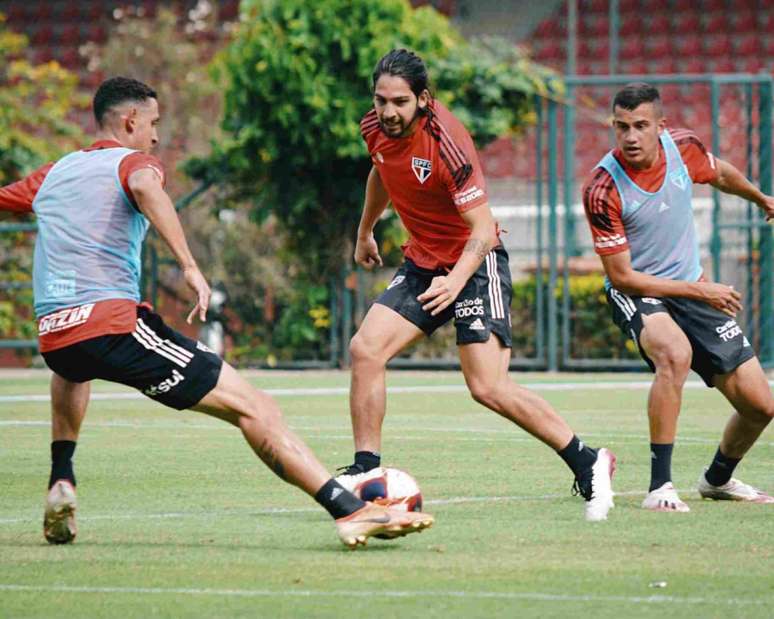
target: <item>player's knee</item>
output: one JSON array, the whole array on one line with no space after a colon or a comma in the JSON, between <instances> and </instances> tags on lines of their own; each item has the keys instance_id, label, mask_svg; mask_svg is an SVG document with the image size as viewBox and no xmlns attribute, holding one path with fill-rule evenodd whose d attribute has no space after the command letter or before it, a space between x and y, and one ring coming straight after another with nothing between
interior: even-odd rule
<instances>
[{"instance_id":1,"label":"player's knee","mask_svg":"<svg viewBox=\"0 0 774 619\"><path fill-rule=\"evenodd\" d=\"M653 358L657 373L676 382L684 382L690 370L692 358L692 352L690 347L674 346L670 346L661 351Z\"/></svg>"},{"instance_id":2,"label":"player's knee","mask_svg":"<svg viewBox=\"0 0 774 619\"><path fill-rule=\"evenodd\" d=\"M382 363L378 350L372 345L360 334L356 333L350 341L349 350L351 359L353 364L368 363Z\"/></svg>"},{"instance_id":3,"label":"player's knee","mask_svg":"<svg viewBox=\"0 0 774 619\"><path fill-rule=\"evenodd\" d=\"M474 380L469 382L468 386L473 399L480 404L494 410L498 410L499 402L497 384L490 381L482 380Z\"/></svg>"}]
</instances>

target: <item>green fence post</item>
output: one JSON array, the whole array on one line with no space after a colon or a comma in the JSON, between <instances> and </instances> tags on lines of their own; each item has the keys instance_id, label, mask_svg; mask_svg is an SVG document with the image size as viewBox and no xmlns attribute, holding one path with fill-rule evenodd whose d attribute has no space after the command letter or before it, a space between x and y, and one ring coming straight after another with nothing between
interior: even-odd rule
<instances>
[{"instance_id":1,"label":"green fence post","mask_svg":"<svg viewBox=\"0 0 774 619\"><path fill-rule=\"evenodd\" d=\"M773 255L771 226L766 224L763 212L759 211L758 220L760 224L759 233L759 314L760 354L761 361L768 366L774 364L774 334L772 334L772 313L774 306L772 295L772 259ZM760 190L771 196L772 188L772 81L771 78L759 84L759 180Z\"/></svg>"},{"instance_id":2,"label":"green fence post","mask_svg":"<svg viewBox=\"0 0 774 619\"><path fill-rule=\"evenodd\" d=\"M713 209L712 214L712 233L710 245L712 260L713 279L716 281L721 281L721 266L720 257L722 246L720 232L720 198L718 190L713 187L712 192ZM718 115L719 115L719 85L714 78L711 83L711 116L712 138L712 150L715 155L719 155L720 147Z\"/></svg>"},{"instance_id":3,"label":"green fence post","mask_svg":"<svg viewBox=\"0 0 774 619\"><path fill-rule=\"evenodd\" d=\"M353 292L347 285L347 280L352 271L349 267L345 267L342 272L341 280L342 306L341 333L341 356L343 367L349 367L351 359L350 360L349 344L352 334L352 328Z\"/></svg>"},{"instance_id":4,"label":"green fence post","mask_svg":"<svg viewBox=\"0 0 774 619\"><path fill-rule=\"evenodd\" d=\"M544 102L542 97L535 95L537 115L536 156L536 224L537 246L537 263L535 275L536 297L536 357L545 362L545 309L543 265L543 256L544 252L543 241L543 215L542 211L543 197L543 164Z\"/></svg>"},{"instance_id":5,"label":"green fence post","mask_svg":"<svg viewBox=\"0 0 774 619\"><path fill-rule=\"evenodd\" d=\"M756 339L757 329L754 320L754 287L755 283L754 272L754 253L756 232L753 224L757 222L751 201L746 202L746 245L745 274L744 327L751 343L757 344ZM745 112L746 126L745 130L746 148L746 177L752 179L754 174L753 165L753 84L747 83L744 89Z\"/></svg>"},{"instance_id":6,"label":"green fence post","mask_svg":"<svg viewBox=\"0 0 774 619\"><path fill-rule=\"evenodd\" d=\"M548 371L556 371L558 367L557 355L558 351L557 332L557 305L555 292L557 280L557 205L558 201L557 190L558 181L557 168L557 105L555 101L549 99L548 108L548 192L549 220L548 224L549 265L548 300Z\"/></svg>"}]
</instances>

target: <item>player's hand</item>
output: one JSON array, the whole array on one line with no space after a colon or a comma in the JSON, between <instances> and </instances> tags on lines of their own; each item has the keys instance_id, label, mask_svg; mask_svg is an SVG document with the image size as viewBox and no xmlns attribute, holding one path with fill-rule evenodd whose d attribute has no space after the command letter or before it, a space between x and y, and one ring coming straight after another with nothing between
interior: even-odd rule
<instances>
[{"instance_id":1,"label":"player's hand","mask_svg":"<svg viewBox=\"0 0 774 619\"><path fill-rule=\"evenodd\" d=\"M416 298L423 303L422 309L426 311L430 311L432 316L437 315L454 302L461 292L462 286L458 284L451 278L447 276L436 276L432 280L430 285L426 291Z\"/></svg>"},{"instance_id":2,"label":"player's hand","mask_svg":"<svg viewBox=\"0 0 774 619\"><path fill-rule=\"evenodd\" d=\"M703 282L702 285L704 296L704 301L713 307L734 318L738 312L742 310L741 294L731 286L717 283Z\"/></svg>"},{"instance_id":3,"label":"player's hand","mask_svg":"<svg viewBox=\"0 0 774 619\"><path fill-rule=\"evenodd\" d=\"M357 264L363 266L366 270L370 270L377 266L384 266L378 250L378 246L372 234L365 238L358 238L355 249L354 255L354 259Z\"/></svg>"},{"instance_id":4,"label":"player's hand","mask_svg":"<svg viewBox=\"0 0 774 619\"><path fill-rule=\"evenodd\" d=\"M759 206L763 210L767 222L774 222L774 197L770 196L764 196L764 199L760 202Z\"/></svg>"},{"instance_id":5,"label":"player's hand","mask_svg":"<svg viewBox=\"0 0 774 619\"><path fill-rule=\"evenodd\" d=\"M196 294L197 298L197 303L189 314L186 320L188 324L192 324L192 320L197 313L201 322L205 322L211 294L211 290L207 282L198 267L195 266L186 268L183 272L186 283Z\"/></svg>"}]
</instances>

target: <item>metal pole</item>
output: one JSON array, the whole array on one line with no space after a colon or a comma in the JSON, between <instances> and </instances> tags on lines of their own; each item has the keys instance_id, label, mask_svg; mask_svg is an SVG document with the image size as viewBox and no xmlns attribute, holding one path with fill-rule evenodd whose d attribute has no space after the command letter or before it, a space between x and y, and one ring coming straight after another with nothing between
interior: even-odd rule
<instances>
[{"instance_id":1,"label":"metal pole","mask_svg":"<svg viewBox=\"0 0 774 619\"><path fill-rule=\"evenodd\" d=\"M756 346L756 326L753 319L754 291L755 280L754 275L754 263L753 258L755 238L755 230L751 224L755 221L752 203L747 200L746 207L746 221L748 225L746 232L746 257L744 313L744 327L750 341ZM744 92L746 127L745 133L746 143L746 174L749 179L753 179L753 91L751 83L744 86Z\"/></svg>"},{"instance_id":2,"label":"metal pole","mask_svg":"<svg viewBox=\"0 0 774 619\"><path fill-rule=\"evenodd\" d=\"M536 147L536 174L537 178L536 189L536 223L537 245L537 263L535 275L536 305L536 355L538 359L545 361L545 307L544 296L545 292L543 272L543 256L544 252L543 241L543 215L542 211L543 201L543 184L544 180L543 163L544 103L542 98L536 95L537 124Z\"/></svg>"},{"instance_id":3,"label":"metal pole","mask_svg":"<svg viewBox=\"0 0 774 619\"><path fill-rule=\"evenodd\" d=\"M609 72L612 76L618 72L618 65L620 42L619 36L620 24L619 0L610 0L609 11Z\"/></svg>"},{"instance_id":4,"label":"metal pole","mask_svg":"<svg viewBox=\"0 0 774 619\"><path fill-rule=\"evenodd\" d=\"M577 26L578 22L577 5L577 0L568 0L567 5L568 28L567 35L567 53L566 74L575 76L577 64Z\"/></svg>"},{"instance_id":5,"label":"metal pole","mask_svg":"<svg viewBox=\"0 0 774 619\"><path fill-rule=\"evenodd\" d=\"M713 227L710 247L712 259L713 277L714 281L720 281L721 277L721 269L720 256L722 248L720 233L720 199L718 190L713 188L712 193L713 208L712 215L712 223ZM718 118L719 112L719 85L714 79L711 83L711 116L712 138L712 151L718 157L720 147Z\"/></svg>"},{"instance_id":6,"label":"metal pole","mask_svg":"<svg viewBox=\"0 0 774 619\"><path fill-rule=\"evenodd\" d=\"M564 119L564 133L563 137L564 145L564 169L563 188L564 198L563 263L563 284L561 325L562 335L562 364L570 359L570 303L569 280L569 258L576 254L575 233L575 223L573 209L575 145L574 86L567 86L567 104L563 107Z\"/></svg>"},{"instance_id":7,"label":"metal pole","mask_svg":"<svg viewBox=\"0 0 774 619\"><path fill-rule=\"evenodd\" d=\"M337 367L339 362L339 343L338 326L339 322L338 317L338 287L336 279L332 278L329 285L330 295L330 318L329 337L330 357L329 359L331 367Z\"/></svg>"},{"instance_id":8,"label":"metal pole","mask_svg":"<svg viewBox=\"0 0 774 619\"><path fill-rule=\"evenodd\" d=\"M771 226L766 225L764 214L759 210L758 222L762 225L759 229L759 306L760 357L763 364L770 365L774 362L774 335L772 331L772 312L774 308L772 272L772 260L774 252ZM768 80L759 84L759 183L761 191L771 196L772 190L772 81L770 76Z\"/></svg>"},{"instance_id":9,"label":"metal pole","mask_svg":"<svg viewBox=\"0 0 774 619\"><path fill-rule=\"evenodd\" d=\"M548 371L554 371L558 369L557 355L558 351L557 340L557 302L555 293L557 281L557 205L558 201L557 190L558 183L556 150L557 136L557 103L551 99L548 104L548 181L549 223L548 232L549 254L548 312Z\"/></svg>"}]
</instances>

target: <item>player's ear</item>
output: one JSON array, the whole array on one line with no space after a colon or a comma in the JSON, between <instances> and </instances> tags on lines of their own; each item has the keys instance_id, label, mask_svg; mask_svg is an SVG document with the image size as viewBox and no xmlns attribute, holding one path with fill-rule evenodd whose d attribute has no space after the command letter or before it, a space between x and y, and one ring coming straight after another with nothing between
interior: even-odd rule
<instances>
[{"instance_id":1,"label":"player's ear","mask_svg":"<svg viewBox=\"0 0 774 619\"><path fill-rule=\"evenodd\" d=\"M422 113L426 112L428 106L430 101L430 94L428 90L424 89L418 97L418 102L417 104L419 109Z\"/></svg>"},{"instance_id":2,"label":"player's ear","mask_svg":"<svg viewBox=\"0 0 774 619\"><path fill-rule=\"evenodd\" d=\"M136 127L137 111L137 107L133 107L123 116L124 128L126 133L130 134L134 132Z\"/></svg>"}]
</instances>

